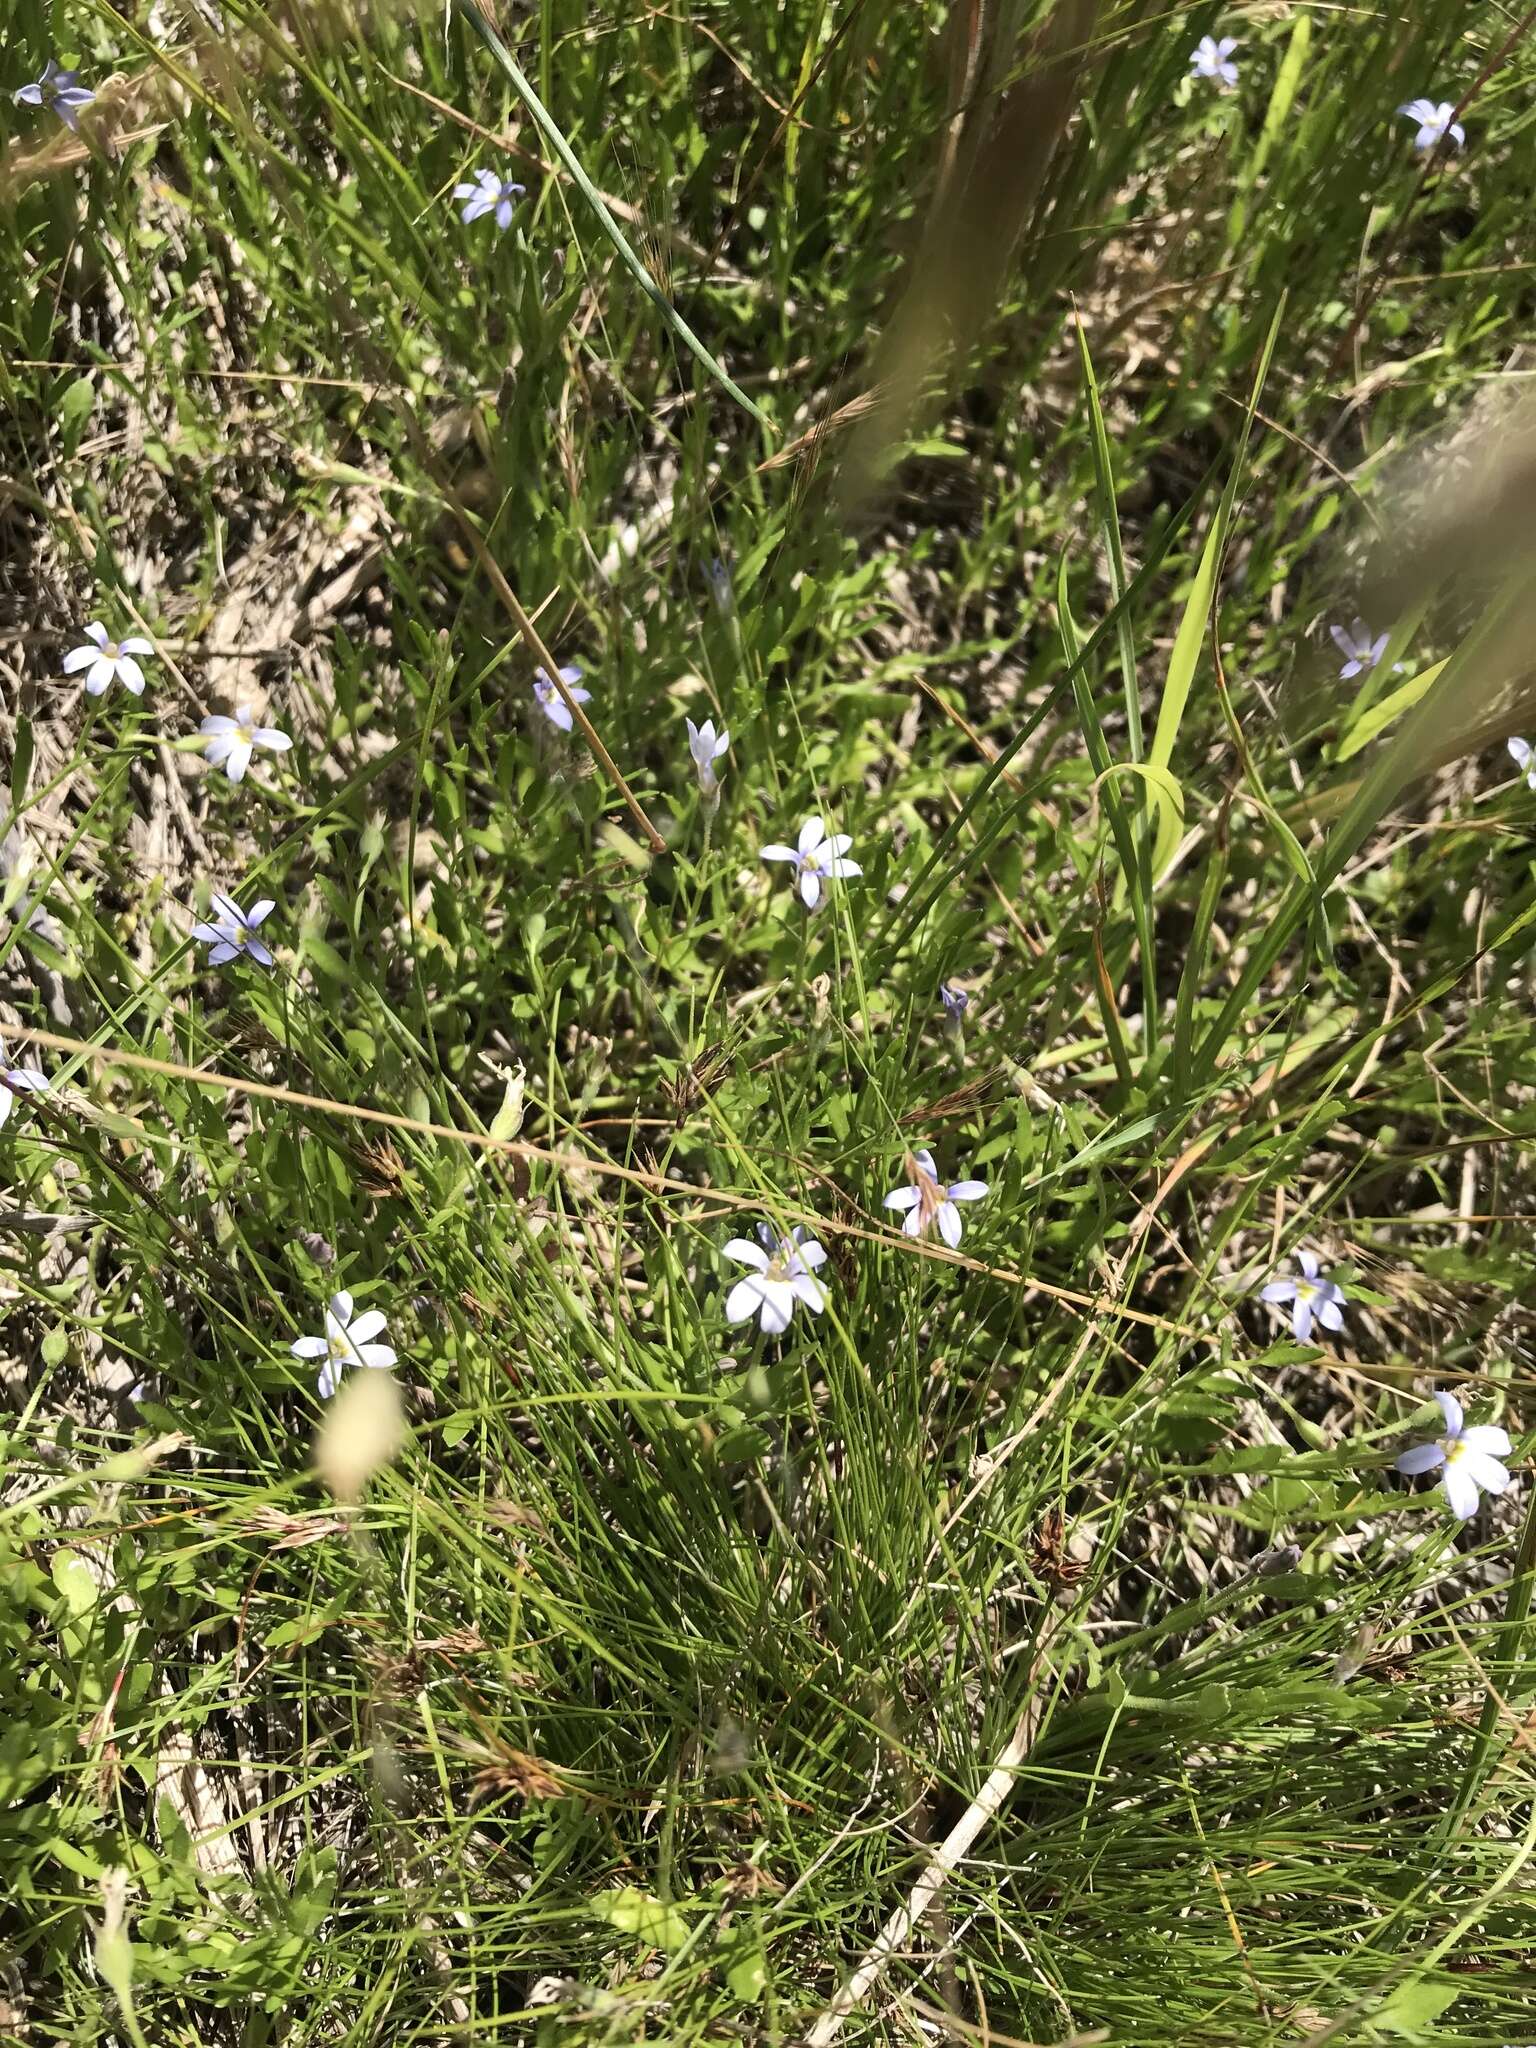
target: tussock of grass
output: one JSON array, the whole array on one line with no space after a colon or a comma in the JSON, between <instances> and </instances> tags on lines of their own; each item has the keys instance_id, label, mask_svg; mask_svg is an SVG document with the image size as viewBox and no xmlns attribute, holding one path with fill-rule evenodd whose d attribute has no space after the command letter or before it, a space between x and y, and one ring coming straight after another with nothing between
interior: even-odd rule
<instances>
[{"instance_id":1,"label":"tussock of grass","mask_svg":"<svg viewBox=\"0 0 1536 2048\"><path fill-rule=\"evenodd\" d=\"M5 1416L0 1454L0 2038L22 2042L714 2041L1505 2042L1530 2034L1529 1475L1531 797L1502 748L1527 720L1528 437L1516 374L1530 317L1528 40L1454 0L1395 15L1150 15L1128 6L595 11L547 0L476 33L478 10L19 16L8 92L57 54L100 90L76 137L18 107L0 158L4 987L6 1058L49 1073L4 1119ZM1464 1525L1391 1469L1439 1385L1515 1436L1512 1488ZM776 1341L726 1319L727 1239L808 1226L827 1300ZM386 1315L403 1415L355 1371L328 1405L292 1349L339 1289ZM984 1179L958 1251L901 1237L882 1201L927 1146L943 1180ZM830 883L814 916L758 851L816 815L850 837L863 876ZM147 692L86 700L59 669L89 620L154 639ZM1345 1329L1301 1345L1256 1291L1310 1247L1346 1291ZM295 742L233 785L199 758L199 719L244 705ZM212 892L272 899L273 968L205 964ZM508 228L459 221L451 188L484 166L529 186ZM694 787L684 717L730 730L718 809ZM1466 149L1416 155L1405 101L1453 101ZM570 738L533 701L534 665L584 671ZM1389 653L1345 683L1326 628L1362 614ZM1237 88L1187 76L1204 33L1239 38Z\"/></svg>"}]
</instances>

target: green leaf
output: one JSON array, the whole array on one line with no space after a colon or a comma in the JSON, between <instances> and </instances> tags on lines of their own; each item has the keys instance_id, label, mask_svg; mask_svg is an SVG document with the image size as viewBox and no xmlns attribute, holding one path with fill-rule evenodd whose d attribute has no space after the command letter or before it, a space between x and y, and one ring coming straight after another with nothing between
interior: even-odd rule
<instances>
[{"instance_id":1,"label":"green leaf","mask_svg":"<svg viewBox=\"0 0 1536 2048\"><path fill-rule=\"evenodd\" d=\"M688 1940L691 1930L688 1921L676 1907L664 1903L634 1886L599 1894L588 1903L595 1917L622 1933L631 1935L647 1945L669 1952L682 1948Z\"/></svg>"}]
</instances>

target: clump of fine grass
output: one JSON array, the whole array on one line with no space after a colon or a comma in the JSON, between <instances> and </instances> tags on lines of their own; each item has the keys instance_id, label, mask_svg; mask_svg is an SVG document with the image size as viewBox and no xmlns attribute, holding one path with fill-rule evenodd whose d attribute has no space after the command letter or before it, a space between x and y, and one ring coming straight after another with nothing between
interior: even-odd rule
<instances>
[{"instance_id":1,"label":"clump of fine grass","mask_svg":"<svg viewBox=\"0 0 1536 2048\"><path fill-rule=\"evenodd\" d=\"M3 1006L8 1102L0 1602L0 2034L21 2041L843 2039L1510 2040L1527 2007L1529 1475L1530 795L1501 748L1523 721L1523 429L1500 379L1528 325L1523 38L1448 0L1403 19L1130 10L702 10L607 17L554 0L482 34L477 10L20 20L12 92L58 54L97 92L75 136L46 108L16 110L0 167L4 395ZM1463 1525L1391 1469L1439 1385L1515 1436L1512 1489ZM779 1337L724 1311L755 1223L808 1232L828 1255ZM84 699L60 668L89 621L152 639L145 694ZM1344 1293L1343 1330L1303 1340L1256 1294L1310 1249ZM927 1153L941 1182L984 1181L955 1252L884 1207ZM762 851L816 816L852 847L813 911ZM259 959L209 960L218 896L271 901ZM235 782L203 752L210 713L288 735ZM1398 107L1424 93L1455 108L1467 143L1419 152ZM292 1347L361 1328L395 1352L400 1412L347 1348ZM451 196L482 169L524 187L505 226ZM684 719L730 731L716 789L698 786ZM1356 619L1386 650L1344 680L1326 628ZM1237 84L1189 75L1203 35L1236 37Z\"/></svg>"}]
</instances>

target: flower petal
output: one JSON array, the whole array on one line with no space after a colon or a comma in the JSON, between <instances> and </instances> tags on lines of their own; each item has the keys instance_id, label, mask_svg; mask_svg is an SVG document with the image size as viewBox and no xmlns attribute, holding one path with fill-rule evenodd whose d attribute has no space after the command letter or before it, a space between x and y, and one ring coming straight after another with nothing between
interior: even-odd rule
<instances>
[{"instance_id":1,"label":"flower petal","mask_svg":"<svg viewBox=\"0 0 1536 2048\"><path fill-rule=\"evenodd\" d=\"M1461 1439L1468 1452L1499 1458L1509 1457L1512 1448L1510 1437L1503 1428L1492 1425L1477 1425L1463 1429Z\"/></svg>"},{"instance_id":2,"label":"flower petal","mask_svg":"<svg viewBox=\"0 0 1536 2048\"><path fill-rule=\"evenodd\" d=\"M726 1299L724 1312L727 1321L732 1324L740 1323L750 1318L757 1312L761 1299L761 1281L755 1276L749 1276L738 1281L731 1289Z\"/></svg>"},{"instance_id":3,"label":"flower petal","mask_svg":"<svg viewBox=\"0 0 1536 2048\"><path fill-rule=\"evenodd\" d=\"M1501 1495L1511 1483L1511 1476L1502 1464L1491 1456L1477 1451L1466 1451L1459 1462L1478 1488L1486 1494Z\"/></svg>"},{"instance_id":4,"label":"flower petal","mask_svg":"<svg viewBox=\"0 0 1536 2048\"><path fill-rule=\"evenodd\" d=\"M1330 1298L1319 1299L1315 1305L1316 1319L1321 1326L1329 1331L1338 1332L1343 1329L1343 1310L1338 1301Z\"/></svg>"},{"instance_id":5,"label":"flower petal","mask_svg":"<svg viewBox=\"0 0 1536 2048\"><path fill-rule=\"evenodd\" d=\"M102 656L98 656L87 673L85 681L85 687L88 694L101 696L108 689L116 672L116 664Z\"/></svg>"},{"instance_id":6,"label":"flower petal","mask_svg":"<svg viewBox=\"0 0 1536 2048\"><path fill-rule=\"evenodd\" d=\"M958 1248L963 1234L962 1222L958 1208L951 1201L945 1200L940 1203L937 1210L937 1223L940 1234L946 1244L952 1249Z\"/></svg>"},{"instance_id":7,"label":"flower petal","mask_svg":"<svg viewBox=\"0 0 1536 2048\"><path fill-rule=\"evenodd\" d=\"M753 1283L759 1290L761 1299L759 1318L762 1329L771 1334L780 1334L789 1327L793 1316L795 1294L793 1286L787 1281L760 1279Z\"/></svg>"},{"instance_id":8,"label":"flower petal","mask_svg":"<svg viewBox=\"0 0 1536 2048\"><path fill-rule=\"evenodd\" d=\"M153 642L141 636L130 636L119 641L120 652L132 655L145 655L152 656L155 652Z\"/></svg>"},{"instance_id":9,"label":"flower petal","mask_svg":"<svg viewBox=\"0 0 1536 2048\"><path fill-rule=\"evenodd\" d=\"M291 1355L297 1358L308 1360L327 1356L330 1348L326 1338L318 1336L307 1336L298 1338L290 1347Z\"/></svg>"},{"instance_id":10,"label":"flower petal","mask_svg":"<svg viewBox=\"0 0 1536 2048\"><path fill-rule=\"evenodd\" d=\"M722 1248L723 1254L759 1272L764 1271L769 1263L768 1255L760 1245L744 1238L732 1238Z\"/></svg>"},{"instance_id":11,"label":"flower petal","mask_svg":"<svg viewBox=\"0 0 1536 2048\"><path fill-rule=\"evenodd\" d=\"M361 1365L371 1369L388 1369L396 1363L398 1353L387 1344L366 1344L358 1347Z\"/></svg>"},{"instance_id":12,"label":"flower petal","mask_svg":"<svg viewBox=\"0 0 1536 2048\"><path fill-rule=\"evenodd\" d=\"M1445 1451L1438 1442L1415 1446L1401 1453L1395 1461L1395 1469L1404 1476L1415 1476L1437 1469L1445 1462Z\"/></svg>"},{"instance_id":13,"label":"flower petal","mask_svg":"<svg viewBox=\"0 0 1536 2048\"><path fill-rule=\"evenodd\" d=\"M1470 1518L1477 1510L1479 1495L1476 1482L1463 1464L1447 1464L1441 1481L1446 1497L1453 1513L1463 1520Z\"/></svg>"},{"instance_id":14,"label":"flower petal","mask_svg":"<svg viewBox=\"0 0 1536 2048\"><path fill-rule=\"evenodd\" d=\"M145 685L144 673L138 662L126 654L120 654L115 666L117 677L131 693L137 696L143 693Z\"/></svg>"},{"instance_id":15,"label":"flower petal","mask_svg":"<svg viewBox=\"0 0 1536 2048\"><path fill-rule=\"evenodd\" d=\"M228 779L236 784L241 781L251 760L253 749L249 740L233 739L223 744L219 750L225 764Z\"/></svg>"},{"instance_id":16,"label":"flower petal","mask_svg":"<svg viewBox=\"0 0 1536 2048\"><path fill-rule=\"evenodd\" d=\"M883 1198L883 1206L888 1209L904 1212L915 1207L921 1200L921 1190L915 1186L908 1185L895 1189Z\"/></svg>"},{"instance_id":17,"label":"flower petal","mask_svg":"<svg viewBox=\"0 0 1536 2048\"><path fill-rule=\"evenodd\" d=\"M1261 1291L1260 1298L1266 1302L1279 1304L1292 1300L1296 1293L1296 1281L1288 1277L1283 1277L1267 1284Z\"/></svg>"},{"instance_id":18,"label":"flower petal","mask_svg":"<svg viewBox=\"0 0 1536 2048\"><path fill-rule=\"evenodd\" d=\"M818 1269L826 1262L827 1254L823 1246L814 1239L807 1239L799 1246L799 1256L802 1264L812 1270Z\"/></svg>"},{"instance_id":19,"label":"flower petal","mask_svg":"<svg viewBox=\"0 0 1536 2048\"><path fill-rule=\"evenodd\" d=\"M354 1306L352 1293L345 1290L337 1290L330 1298L328 1305L328 1322L332 1320L343 1327L351 1321Z\"/></svg>"},{"instance_id":20,"label":"flower petal","mask_svg":"<svg viewBox=\"0 0 1536 2048\"><path fill-rule=\"evenodd\" d=\"M816 1313L822 1312L825 1307L825 1297L819 1282L807 1272L798 1275L789 1283L794 1294L807 1308Z\"/></svg>"},{"instance_id":21,"label":"flower petal","mask_svg":"<svg viewBox=\"0 0 1536 2048\"><path fill-rule=\"evenodd\" d=\"M821 846L826 837L824 821L820 816L813 815L803 822L798 835L797 844L800 854L803 855Z\"/></svg>"},{"instance_id":22,"label":"flower petal","mask_svg":"<svg viewBox=\"0 0 1536 2048\"><path fill-rule=\"evenodd\" d=\"M1464 1427L1464 1413L1462 1405L1454 1394L1442 1391L1434 1391L1432 1398L1440 1410L1446 1426L1447 1434L1454 1437L1461 1435Z\"/></svg>"},{"instance_id":23,"label":"flower petal","mask_svg":"<svg viewBox=\"0 0 1536 2048\"><path fill-rule=\"evenodd\" d=\"M819 902L821 894L821 878L814 869L806 868L801 872L798 885L799 893L807 909L814 910Z\"/></svg>"},{"instance_id":24,"label":"flower petal","mask_svg":"<svg viewBox=\"0 0 1536 2048\"><path fill-rule=\"evenodd\" d=\"M356 1344L360 1346L375 1338L386 1326L387 1320L386 1314L378 1309L371 1309L354 1318L348 1325L348 1336Z\"/></svg>"},{"instance_id":25,"label":"flower petal","mask_svg":"<svg viewBox=\"0 0 1536 2048\"><path fill-rule=\"evenodd\" d=\"M988 1184L977 1180L964 1180L951 1184L946 1193L951 1201L962 1202L976 1201L984 1198L988 1192Z\"/></svg>"},{"instance_id":26,"label":"flower petal","mask_svg":"<svg viewBox=\"0 0 1536 2048\"><path fill-rule=\"evenodd\" d=\"M798 865L799 855L793 848L774 842L760 850L760 859L773 862L787 861Z\"/></svg>"},{"instance_id":27,"label":"flower petal","mask_svg":"<svg viewBox=\"0 0 1536 2048\"><path fill-rule=\"evenodd\" d=\"M65 656L62 663L62 671L66 674L73 674L95 663L99 657L99 650L93 646L81 646L70 650Z\"/></svg>"}]
</instances>

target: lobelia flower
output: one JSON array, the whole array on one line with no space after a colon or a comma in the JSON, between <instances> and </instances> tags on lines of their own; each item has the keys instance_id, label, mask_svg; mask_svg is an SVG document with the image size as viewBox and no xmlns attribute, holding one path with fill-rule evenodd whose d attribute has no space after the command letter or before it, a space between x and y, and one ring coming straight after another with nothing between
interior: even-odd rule
<instances>
[{"instance_id":1,"label":"lobelia flower","mask_svg":"<svg viewBox=\"0 0 1536 2048\"><path fill-rule=\"evenodd\" d=\"M154 654L153 644L143 637L130 636L118 641L111 640L100 621L88 624L85 629L89 644L76 647L65 656L62 666L64 674L73 674L86 669L85 688L88 694L99 696L105 692L114 679L120 680L135 697L143 693L145 685L144 673L134 656Z\"/></svg>"},{"instance_id":2,"label":"lobelia flower","mask_svg":"<svg viewBox=\"0 0 1536 2048\"><path fill-rule=\"evenodd\" d=\"M1465 143L1465 131L1461 124L1452 120L1454 105L1449 102L1436 103L1425 97L1420 97L1398 108L1399 114L1409 117L1419 124L1414 140L1414 148L1419 151L1433 150L1449 134L1459 146Z\"/></svg>"},{"instance_id":3,"label":"lobelia flower","mask_svg":"<svg viewBox=\"0 0 1536 2048\"><path fill-rule=\"evenodd\" d=\"M1225 86L1232 87L1238 83L1238 69L1231 56L1238 46L1235 38L1223 37L1218 40L1208 35L1203 37L1191 56L1190 64L1192 76L1219 80Z\"/></svg>"},{"instance_id":4,"label":"lobelia flower","mask_svg":"<svg viewBox=\"0 0 1536 2048\"><path fill-rule=\"evenodd\" d=\"M1285 1276L1268 1284L1261 1290L1261 1300L1272 1303L1292 1303L1292 1331L1298 1342L1309 1342L1314 1320L1325 1329L1337 1332L1343 1327L1342 1306L1346 1298L1341 1286L1321 1274L1317 1255L1303 1249L1296 1255L1303 1274L1299 1277Z\"/></svg>"},{"instance_id":5,"label":"lobelia flower","mask_svg":"<svg viewBox=\"0 0 1536 2048\"><path fill-rule=\"evenodd\" d=\"M1329 626L1330 635L1346 659L1340 671L1341 679L1348 678L1379 664L1386 650L1389 634L1383 633L1373 639L1366 624L1357 617L1349 630L1336 626Z\"/></svg>"},{"instance_id":6,"label":"lobelia flower","mask_svg":"<svg viewBox=\"0 0 1536 2048\"><path fill-rule=\"evenodd\" d=\"M936 1221L942 1239L952 1249L957 1248L962 1238L962 1224L957 1203L981 1200L988 1194L988 1184L977 1180L962 1180L946 1186L938 1180L932 1154L925 1149L911 1154L907 1163L914 1176L912 1181L886 1195L883 1206L891 1210L904 1211L903 1234L914 1238L921 1235Z\"/></svg>"},{"instance_id":7,"label":"lobelia flower","mask_svg":"<svg viewBox=\"0 0 1536 2048\"><path fill-rule=\"evenodd\" d=\"M966 991L950 983L941 983L939 991L948 1023L953 1027L958 1027L962 1024L969 1005L969 996Z\"/></svg>"},{"instance_id":8,"label":"lobelia flower","mask_svg":"<svg viewBox=\"0 0 1536 2048\"><path fill-rule=\"evenodd\" d=\"M717 734L711 719L697 727L690 718L685 720L689 738L689 747L701 793L708 800L718 793L719 781L713 764L727 752L730 743L728 731L722 730Z\"/></svg>"},{"instance_id":9,"label":"lobelia flower","mask_svg":"<svg viewBox=\"0 0 1536 2048\"><path fill-rule=\"evenodd\" d=\"M237 706L234 715L210 714L201 721L200 731L207 741L206 757L211 767L225 766L229 781L239 782L245 774L256 747L282 753L292 746L292 739L280 730L256 725L253 714L246 706Z\"/></svg>"},{"instance_id":10,"label":"lobelia flower","mask_svg":"<svg viewBox=\"0 0 1536 2048\"><path fill-rule=\"evenodd\" d=\"M721 616L729 616L734 606L733 588L730 570L722 558L716 557L707 565L706 576L712 600Z\"/></svg>"},{"instance_id":11,"label":"lobelia flower","mask_svg":"<svg viewBox=\"0 0 1536 2048\"><path fill-rule=\"evenodd\" d=\"M533 689L537 701L549 721L565 733L572 731L574 722L571 710L546 670L540 666L535 669ZM583 703L590 700L591 693L578 686L583 671L578 665L561 666L558 673L573 699Z\"/></svg>"},{"instance_id":12,"label":"lobelia flower","mask_svg":"<svg viewBox=\"0 0 1536 2048\"><path fill-rule=\"evenodd\" d=\"M1408 1477L1444 1468L1441 1482L1451 1511L1463 1520L1476 1513L1480 1493L1502 1494L1510 1483L1510 1474L1498 1460L1509 1456L1512 1442L1504 1429L1489 1425L1465 1426L1462 1405L1454 1395L1436 1390L1432 1397L1440 1409L1446 1426L1445 1435L1436 1441L1411 1448L1397 1457L1394 1469Z\"/></svg>"},{"instance_id":13,"label":"lobelia flower","mask_svg":"<svg viewBox=\"0 0 1536 2048\"><path fill-rule=\"evenodd\" d=\"M825 1295L812 1273L826 1261L825 1249L799 1225L786 1237L780 1237L766 1224L757 1225L758 1242L740 1238L729 1240L723 1248L725 1255L754 1270L733 1285L725 1303L726 1320L733 1324L748 1320L756 1313L764 1333L779 1335L789 1327L797 1300L817 1314L825 1307Z\"/></svg>"},{"instance_id":14,"label":"lobelia flower","mask_svg":"<svg viewBox=\"0 0 1536 2048\"><path fill-rule=\"evenodd\" d=\"M19 1094L47 1091L50 1085L47 1077L39 1068L32 1066L11 1067L0 1065L0 1128L6 1123Z\"/></svg>"},{"instance_id":15,"label":"lobelia flower","mask_svg":"<svg viewBox=\"0 0 1536 2048\"><path fill-rule=\"evenodd\" d=\"M43 73L37 80L22 87L13 95L14 103L42 107L57 114L71 130L78 132L78 113L94 101L95 93L77 84L78 72L62 69L54 58L49 58Z\"/></svg>"},{"instance_id":16,"label":"lobelia flower","mask_svg":"<svg viewBox=\"0 0 1536 2048\"><path fill-rule=\"evenodd\" d=\"M465 201L461 211L461 221L466 225L494 211L497 228L504 231L511 223L516 199L524 195L526 188L521 184L499 178L491 169L482 169L475 174L472 181L459 183L454 187L453 198Z\"/></svg>"},{"instance_id":17,"label":"lobelia flower","mask_svg":"<svg viewBox=\"0 0 1536 2048\"><path fill-rule=\"evenodd\" d=\"M1530 789L1536 790L1536 763L1531 746L1523 738L1511 737L1507 743L1508 750Z\"/></svg>"},{"instance_id":18,"label":"lobelia flower","mask_svg":"<svg viewBox=\"0 0 1536 2048\"><path fill-rule=\"evenodd\" d=\"M339 1291L331 1297L325 1317L325 1336L299 1337L290 1347L291 1355L303 1360L324 1359L317 1381L319 1396L329 1399L337 1390L343 1370L350 1366L386 1370L396 1362L397 1353L389 1345L373 1341L386 1329L386 1316L375 1308L353 1317L353 1297L349 1291Z\"/></svg>"},{"instance_id":19,"label":"lobelia flower","mask_svg":"<svg viewBox=\"0 0 1536 2048\"><path fill-rule=\"evenodd\" d=\"M272 899L260 899L248 913L242 910L231 896L216 891L211 898L212 920L195 923L192 928L192 938L211 947L207 965L221 966L244 952L259 965L272 966L273 955L259 935L259 928L276 905Z\"/></svg>"},{"instance_id":20,"label":"lobelia flower","mask_svg":"<svg viewBox=\"0 0 1536 2048\"><path fill-rule=\"evenodd\" d=\"M803 822L795 849L776 843L762 848L760 856L764 861L794 863L799 875L798 889L805 906L813 910L820 901L824 880L862 876L862 867L842 857L852 845L852 838L844 833L828 837L823 820L817 815Z\"/></svg>"}]
</instances>

